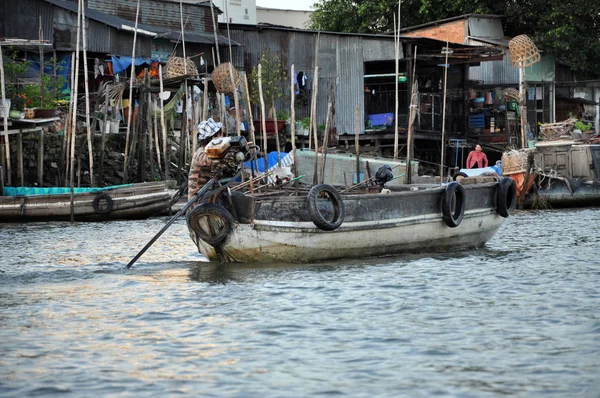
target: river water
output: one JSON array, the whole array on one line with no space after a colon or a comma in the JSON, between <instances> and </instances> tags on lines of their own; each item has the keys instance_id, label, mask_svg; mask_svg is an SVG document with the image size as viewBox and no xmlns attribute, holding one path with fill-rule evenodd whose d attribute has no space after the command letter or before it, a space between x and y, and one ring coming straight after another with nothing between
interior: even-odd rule
<instances>
[{"instance_id":1,"label":"river water","mask_svg":"<svg viewBox=\"0 0 600 398\"><path fill-rule=\"evenodd\" d=\"M563 211L517 212L483 249L442 254L414 255L309 265L236 266L218 267L208 263L195 250L183 221L177 223L145 254L133 270L125 271L124 266L163 225L165 218L131 222L0 224L0 396L178 396L297 397L301 396L406 397L450 396L455 397L600 397L600 208Z\"/></svg>"}]
</instances>

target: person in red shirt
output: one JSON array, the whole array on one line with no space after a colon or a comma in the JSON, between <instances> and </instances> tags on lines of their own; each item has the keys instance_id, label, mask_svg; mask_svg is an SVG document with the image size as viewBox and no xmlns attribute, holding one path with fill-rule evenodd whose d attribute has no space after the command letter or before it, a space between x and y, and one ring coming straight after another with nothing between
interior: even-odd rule
<instances>
[{"instance_id":1,"label":"person in red shirt","mask_svg":"<svg viewBox=\"0 0 600 398\"><path fill-rule=\"evenodd\" d=\"M468 156L466 165L468 169L475 168L475 167L480 168L488 167L488 161L487 157L483 151L481 145L477 144L474 151L471 151Z\"/></svg>"}]
</instances>

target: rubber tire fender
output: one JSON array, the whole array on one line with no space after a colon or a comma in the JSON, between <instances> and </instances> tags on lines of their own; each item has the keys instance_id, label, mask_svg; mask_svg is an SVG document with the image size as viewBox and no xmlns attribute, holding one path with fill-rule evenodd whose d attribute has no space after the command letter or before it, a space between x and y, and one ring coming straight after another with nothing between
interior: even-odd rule
<instances>
[{"instance_id":1,"label":"rubber tire fender","mask_svg":"<svg viewBox=\"0 0 600 398\"><path fill-rule=\"evenodd\" d=\"M465 189L459 182L452 182L447 185L442 197L442 208L443 220L448 227L454 228L460 225L464 216L465 208ZM452 205L454 202L454 210Z\"/></svg>"},{"instance_id":2,"label":"rubber tire fender","mask_svg":"<svg viewBox=\"0 0 600 398\"><path fill-rule=\"evenodd\" d=\"M505 218L507 218L512 211L516 208L517 197L517 193L516 182L512 178L508 177L503 177L498 183L496 194L496 210L499 215Z\"/></svg>"},{"instance_id":3,"label":"rubber tire fender","mask_svg":"<svg viewBox=\"0 0 600 398\"><path fill-rule=\"evenodd\" d=\"M319 229L327 231L332 231L338 228L343 223L345 216L345 207L341 196L334 187L328 184L320 184L312 187L307 197L309 214L311 220ZM318 197L323 193L328 195L334 209L334 217L332 221L325 219L318 209L317 202Z\"/></svg>"},{"instance_id":4,"label":"rubber tire fender","mask_svg":"<svg viewBox=\"0 0 600 398\"><path fill-rule=\"evenodd\" d=\"M220 205L212 203L201 203L189 212L186 217L188 226L196 235L201 240L213 246L219 245L221 243L226 239L232 230L234 223L233 217L229 211ZM207 235L202 229L197 227L199 219L206 216L219 217L223 223L223 227L214 235Z\"/></svg>"},{"instance_id":5,"label":"rubber tire fender","mask_svg":"<svg viewBox=\"0 0 600 398\"><path fill-rule=\"evenodd\" d=\"M93 206L94 211L100 214L104 214L108 213L113 209L114 203L113 199L105 192L101 192L96 195L92 203L92 208ZM105 205L102 204L104 201Z\"/></svg>"}]
</instances>

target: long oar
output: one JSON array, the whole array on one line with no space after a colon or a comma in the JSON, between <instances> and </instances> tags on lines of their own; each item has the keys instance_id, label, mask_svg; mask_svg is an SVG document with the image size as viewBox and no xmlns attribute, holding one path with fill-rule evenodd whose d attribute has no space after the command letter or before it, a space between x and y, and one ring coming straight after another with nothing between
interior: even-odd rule
<instances>
[{"instance_id":1,"label":"long oar","mask_svg":"<svg viewBox=\"0 0 600 398\"><path fill-rule=\"evenodd\" d=\"M186 203L182 209L178 211L158 233L154 236L134 258L127 264L126 268L130 269L133 264L137 261L172 224L183 214L201 197L211 189L217 180L216 178L212 178L208 183L204 185L202 189L201 189Z\"/></svg>"}]
</instances>

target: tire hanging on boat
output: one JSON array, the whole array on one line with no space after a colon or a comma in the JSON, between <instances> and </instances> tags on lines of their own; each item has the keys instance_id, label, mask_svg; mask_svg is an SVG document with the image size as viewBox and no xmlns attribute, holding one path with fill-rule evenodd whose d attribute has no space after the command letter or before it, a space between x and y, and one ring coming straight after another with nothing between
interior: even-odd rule
<instances>
[{"instance_id":1,"label":"tire hanging on boat","mask_svg":"<svg viewBox=\"0 0 600 398\"><path fill-rule=\"evenodd\" d=\"M95 211L100 214L106 214L112 210L114 204L113 199L106 193L102 192L97 194L92 203L92 206Z\"/></svg>"},{"instance_id":2,"label":"tire hanging on boat","mask_svg":"<svg viewBox=\"0 0 600 398\"><path fill-rule=\"evenodd\" d=\"M224 241L232 230L234 223L233 217L229 211L220 205L212 203L202 203L194 208L187 216L187 221L189 228L193 230L197 237L203 241L213 246L218 245Z\"/></svg>"},{"instance_id":3,"label":"tire hanging on boat","mask_svg":"<svg viewBox=\"0 0 600 398\"><path fill-rule=\"evenodd\" d=\"M442 209L443 219L447 226L453 228L457 227L461 224L465 210L465 189L459 182L452 182L447 185L442 198Z\"/></svg>"},{"instance_id":4,"label":"tire hanging on boat","mask_svg":"<svg viewBox=\"0 0 600 398\"><path fill-rule=\"evenodd\" d=\"M503 177L498 183L496 195L496 210L499 215L505 218L507 218L512 211L516 208L517 196L516 182L512 178L508 177Z\"/></svg>"},{"instance_id":5,"label":"tire hanging on boat","mask_svg":"<svg viewBox=\"0 0 600 398\"><path fill-rule=\"evenodd\" d=\"M309 214L311 221L320 229L327 231L331 231L337 229L343 223L345 216L345 210L343 201L341 196L334 187L328 184L320 184L313 187L310 191L307 198ZM333 207L334 212L332 221L325 218L321 213L318 207L317 200L322 194L327 195Z\"/></svg>"}]
</instances>

